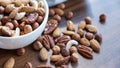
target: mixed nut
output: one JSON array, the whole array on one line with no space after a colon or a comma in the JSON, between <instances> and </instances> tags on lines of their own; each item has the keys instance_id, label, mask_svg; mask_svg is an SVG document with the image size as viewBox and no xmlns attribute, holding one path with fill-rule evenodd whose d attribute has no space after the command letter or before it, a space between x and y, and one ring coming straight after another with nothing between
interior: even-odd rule
<instances>
[{"instance_id":1,"label":"mixed nut","mask_svg":"<svg viewBox=\"0 0 120 68\"><path fill-rule=\"evenodd\" d=\"M52 55L50 56L50 61L55 64L56 68L68 68L67 64L70 60L72 63L76 63L77 62L79 58L79 54L84 57L88 59L93 59L93 51L95 52L99 52L100 50L100 45L102 41L102 35L99 33L98 32L97 28L93 25L92 24L92 20L90 17L86 17L83 21L80 21L79 25L78 23L78 28L76 31L75 28L76 28L73 22L70 20L73 16L73 12L71 11L70 11L67 13L66 13L64 12L65 4L61 3L63 4L60 4L54 8L50 8L49 13L49 19L45 28L42 34L33 44L33 49L37 51L39 51L39 57L42 62L45 61L47 61L49 59L48 57L48 53L51 48L52 52ZM43 18L42 16L44 16L44 10L42 7L38 9L37 9L36 13L34 13L28 14L28 16L23 18L21 21L25 21L21 23L17 23L20 21L14 20L14 22L14 26L12 26L8 28L7 26L12 25L8 22L5 26L0 29L2 29L2 33L7 32L5 31L10 30L16 28L17 26L21 26L17 28L21 29L20 30L20 34L22 29L23 34L31 32L32 30L37 28ZM66 31L62 31L58 26L61 20L61 16L65 15L64 14L64 13L66 14L65 16L67 20L67 27ZM21 10L18 11L25 11L26 13L31 12L36 10L30 8L32 8L32 7L26 6L22 6ZM18 55L24 55L25 50L23 49L25 48L20 48L22 49L18 49L17 52ZM53 66L45 64L47 65L40 65L35 68L53 68L51 67ZM25 68L32 68L32 64L29 62L28 61L25 65ZM10 60L8 60L8 61L13 63L12 65L13 67L14 61L14 59ZM3 18L8 20L9 21L8 17L4 16ZM23 9L24 8L29 8L30 11ZM103 20L103 17L100 16L100 19ZM1 7L0 6L0 10L5 8ZM14 16L10 16L10 18L14 18ZM30 27L30 30L26 30L24 29L29 29ZM7 36L11 36L9 34L9 32ZM36 7L35 3L33 6ZM15 4L18 6L20 5ZM3 11L0 12L1 14ZM6 62L8 64L9 66L8 62ZM39 5L42 6L41 4ZM16 11L15 9L14 12ZM23 14L25 13L20 13ZM2 23L2 18L1 20ZM5 4L4 6L6 6ZM10 14L12 14L11 12ZM102 16L104 16L103 14ZM18 17L17 19L19 19ZM22 28L23 27L25 28Z\"/></svg>"},{"instance_id":2,"label":"mixed nut","mask_svg":"<svg viewBox=\"0 0 120 68\"><path fill-rule=\"evenodd\" d=\"M0 0L0 36L11 37L19 36L22 35L32 32L34 30L39 27L42 22L44 18L45 12L43 1L33 0L5 0L7 1L3 0Z\"/></svg>"}]
</instances>

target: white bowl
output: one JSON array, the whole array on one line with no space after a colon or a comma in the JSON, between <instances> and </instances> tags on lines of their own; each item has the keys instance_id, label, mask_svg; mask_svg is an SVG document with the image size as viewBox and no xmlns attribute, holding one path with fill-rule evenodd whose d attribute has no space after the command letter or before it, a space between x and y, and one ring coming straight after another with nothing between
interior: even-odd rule
<instances>
[{"instance_id":1,"label":"white bowl","mask_svg":"<svg viewBox=\"0 0 120 68\"><path fill-rule=\"evenodd\" d=\"M49 14L48 10L49 11L48 5L46 1L47 0L42 0L44 4L45 11L46 11L44 19L42 23L38 28L31 32L27 34L21 36L15 37L2 37L1 35L0 40L0 48L5 49L16 49L24 47L30 44L34 41L40 36L44 29L46 25L48 18L48 14Z\"/></svg>"}]
</instances>

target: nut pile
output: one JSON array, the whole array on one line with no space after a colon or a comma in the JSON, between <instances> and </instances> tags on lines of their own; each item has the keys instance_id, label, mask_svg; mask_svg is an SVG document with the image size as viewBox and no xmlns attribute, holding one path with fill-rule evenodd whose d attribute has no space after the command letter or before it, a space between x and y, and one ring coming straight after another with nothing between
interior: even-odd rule
<instances>
[{"instance_id":1,"label":"nut pile","mask_svg":"<svg viewBox=\"0 0 120 68\"><path fill-rule=\"evenodd\" d=\"M93 59L93 51L97 53L100 51L100 45L102 42L102 35L99 33L98 32L97 28L93 25L92 24L92 19L90 17L86 17L83 21L80 21L79 25L78 23L77 31L75 25L71 20L71 19L73 16L74 15L73 12L69 11L65 13L64 10L65 6L66 5L62 3L55 7L51 8L50 7L49 14L49 19L47 24L45 28L43 33L42 34L33 44L33 49L37 51L39 51L39 57L42 62L47 61L49 59L50 59L51 62L54 63L55 67L58 68L68 68L67 63L68 65L69 61L72 63L76 63L78 60L80 55L88 59ZM64 31L62 31L59 26L59 24L63 15L65 15L67 27L68 28ZM25 49L23 48L21 48L17 50L17 54L20 56L25 54ZM35 67L37 68L52 68L52 66L47 64L43 65L39 65ZM25 68L32 68L32 64L29 62L28 62L25 64ZM52 51L52 55L48 59L48 53L51 48ZM13 62L12 60L11 62ZM7 61L6 63L8 63Z\"/></svg>"},{"instance_id":2,"label":"nut pile","mask_svg":"<svg viewBox=\"0 0 120 68\"><path fill-rule=\"evenodd\" d=\"M23 35L31 32L37 28L39 27L39 26L42 22L44 18L45 12L43 1L31 0L0 0L0 36L13 37Z\"/></svg>"},{"instance_id":3,"label":"nut pile","mask_svg":"<svg viewBox=\"0 0 120 68\"><path fill-rule=\"evenodd\" d=\"M71 20L71 19L73 16L74 15L73 12L69 11L65 13L64 11L65 5L63 4L59 4L59 5L53 8L50 8L49 13L49 19L47 24L43 33L33 44L33 48L38 51L41 51L39 52L40 60L42 61L46 61L48 59L48 53L51 48L52 50L52 55L50 56L50 61L54 63L56 67L60 68L65 66L65 68L67 68L67 64L70 60L72 63L76 63L78 61L79 55L79 54L84 57L88 59L93 59L93 51L97 53L100 51L100 45L102 41L102 37L100 33L99 34L97 28L93 25L92 24L92 19L90 17L86 17L83 21L80 21L79 25L78 23L78 27L76 31L75 25ZM66 19L67 29L64 31L62 31L59 26L59 24L61 20L61 16L63 16L64 14ZM37 67L39 68L41 66ZM51 66L50 68L52 68Z\"/></svg>"}]
</instances>

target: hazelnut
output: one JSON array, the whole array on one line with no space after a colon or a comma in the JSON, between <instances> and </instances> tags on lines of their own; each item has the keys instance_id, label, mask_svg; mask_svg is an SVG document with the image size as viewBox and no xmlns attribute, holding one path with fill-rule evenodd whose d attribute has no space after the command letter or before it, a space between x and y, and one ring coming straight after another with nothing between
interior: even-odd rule
<instances>
[{"instance_id":1,"label":"hazelnut","mask_svg":"<svg viewBox=\"0 0 120 68\"><path fill-rule=\"evenodd\" d=\"M36 22L32 24L32 26L33 30L34 30L39 27L39 26L38 22Z\"/></svg>"},{"instance_id":2,"label":"hazelnut","mask_svg":"<svg viewBox=\"0 0 120 68\"><path fill-rule=\"evenodd\" d=\"M87 17L83 20L85 20L86 24L91 24L92 20L91 17Z\"/></svg>"},{"instance_id":3,"label":"hazelnut","mask_svg":"<svg viewBox=\"0 0 120 68\"><path fill-rule=\"evenodd\" d=\"M102 34L98 33L96 34L95 35L95 39L100 43L102 43Z\"/></svg>"},{"instance_id":4,"label":"hazelnut","mask_svg":"<svg viewBox=\"0 0 120 68\"><path fill-rule=\"evenodd\" d=\"M78 61L78 57L79 58L77 53L73 53L70 58L71 62L75 62L74 63Z\"/></svg>"},{"instance_id":5,"label":"hazelnut","mask_svg":"<svg viewBox=\"0 0 120 68\"><path fill-rule=\"evenodd\" d=\"M32 32L32 30L33 30L31 25L25 25L24 28L24 33L26 34Z\"/></svg>"},{"instance_id":6,"label":"hazelnut","mask_svg":"<svg viewBox=\"0 0 120 68\"><path fill-rule=\"evenodd\" d=\"M93 39L94 37L93 33L87 32L85 35L85 37L89 40Z\"/></svg>"},{"instance_id":7,"label":"hazelnut","mask_svg":"<svg viewBox=\"0 0 120 68\"><path fill-rule=\"evenodd\" d=\"M61 21L61 17L58 15L56 15L52 18L58 21L59 23Z\"/></svg>"},{"instance_id":8,"label":"hazelnut","mask_svg":"<svg viewBox=\"0 0 120 68\"><path fill-rule=\"evenodd\" d=\"M24 55L26 51L25 48L20 48L18 49L17 50L17 55L20 56Z\"/></svg>"},{"instance_id":9,"label":"hazelnut","mask_svg":"<svg viewBox=\"0 0 120 68\"><path fill-rule=\"evenodd\" d=\"M104 23L106 20L106 16L103 12L103 14L101 14L99 18L101 20L98 20L102 23Z\"/></svg>"},{"instance_id":10,"label":"hazelnut","mask_svg":"<svg viewBox=\"0 0 120 68\"><path fill-rule=\"evenodd\" d=\"M3 6L0 6L0 14L4 13L4 9L5 10Z\"/></svg>"},{"instance_id":11,"label":"hazelnut","mask_svg":"<svg viewBox=\"0 0 120 68\"><path fill-rule=\"evenodd\" d=\"M39 51L43 46L40 41L35 41L33 44L33 46L34 50Z\"/></svg>"},{"instance_id":12,"label":"hazelnut","mask_svg":"<svg viewBox=\"0 0 120 68\"><path fill-rule=\"evenodd\" d=\"M66 12L65 16L67 20L70 20L73 16L73 12L71 11L67 11L69 12Z\"/></svg>"},{"instance_id":13,"label":"hazelnut","mask_svg":"<svg viewBox=\"0 0 120 68\"><path fill-rule=\"evenodd\" d=\"M71 46L73 47L70 47L69 52L70 50L70 54L76 53L77 52L77 48L75 46Z\"/></svg>"},{"instance_id":14,"label":"hazelnut","mask_svg":"<svg viewBox=\"0 0 120 68\"><path fill-rule=\"evenodd\" d=\"M64 48L62 48L61 51L62 56L66 57L70 55L69 51L68 51Z\"/></svg>"},{"instance_id":15,"label":"hazelnut","mask_svg":"<svg viewBox=\"0 0 120 68\"><path fill-rule=\"evenodd\" d=\"M60 52L60 47L56 45L57 46L55 46L52 48L53 52L53 54L59 54Z\"/></svg>"},{"instance_id":16,"label":"hazelnut","mask_svg":"<svg viewBox=\"0 0 120 68\"><path fill-rule=\"evenodd\" d=\"M12 30L14 27L14 25L10 22L8 22L4 25L10 28Z\"/></svg>"},{"instance_id":17,"label":"hazelnut","mask_svg":"<svg viewBox=\"0 0 120 68\"><path fill-rule=\"evenodd\" d=\"M52 16L56 15L55 14L55 13L54 9L50 9L49 11L49 15Z\"/></svg>"},{"instance_id":18,"label":"hazelnut","mask_svg":"<svg viewBox=\"0 0 120 68\"><path fill-rule=\"evenodd\" d=\"M65 4L63 3L61 3L56 6L61 9L65 9Z\"/></svg>"},{"instance_id":19,"label":"hazelnut","mask_svg":"<svg viewBox=\"0 0 120 68\"><path fill-rule=\"evenodd\" d=\"M40 24L42 23L43 19L43 17L42 16L38 16L37 22Z\"/></svg>"}]
</instances>

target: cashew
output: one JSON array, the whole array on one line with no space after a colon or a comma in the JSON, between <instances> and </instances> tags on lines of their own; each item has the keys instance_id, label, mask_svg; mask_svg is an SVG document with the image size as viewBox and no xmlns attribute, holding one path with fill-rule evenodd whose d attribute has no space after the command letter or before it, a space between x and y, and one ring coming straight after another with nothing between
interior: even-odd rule
<instances>
[{"instance_id":1,"label":"cashew","mask_svg":"<svg viewBox=\"0 0 120 68\"><path fill-rule=\"evenodd\" d=\"M3 14L0 14L0 21L3 17Z\"/></svg>"},{"instance_id":2,"label":"cashew","mask_svg":"<svg viewBox=\"0 0 120 68\"><path fill-rule=\"evenodd\" d=\"M17 27L14 34L13 33L12 37L20 36L20 28Z\"/></svg>"},{"instance_id":3,"label":"cashew","mask_svg":"<svg viewBox=\"0 0 120 68\"><path fill-rule=\"evenodd\" d=\"M78 42L75 40L71 40L67 42L66 46L66 50L69 50L72 45L78 45Z\"/></svg>"},{"instance_id":4,"label":"cashew","mask_svg":"<svg viewBox=\"0 0 120 68\"><path fill-rule=\"evenodd\" d=\"M31 0L32 5L36 10L38 7L38 2L35 0Z\"/></svg>"},{"instance_id":5,"label":"cashew","mask_svg":"<svg viewBox=\"0 0 120 68\"><path fill-rule=\"evenodd\" d=\"M18 12L15 18L16 20L20 20L21 19L25 16L26 12L20 12L19 14Z\"/></svg>"}]
</instances>

